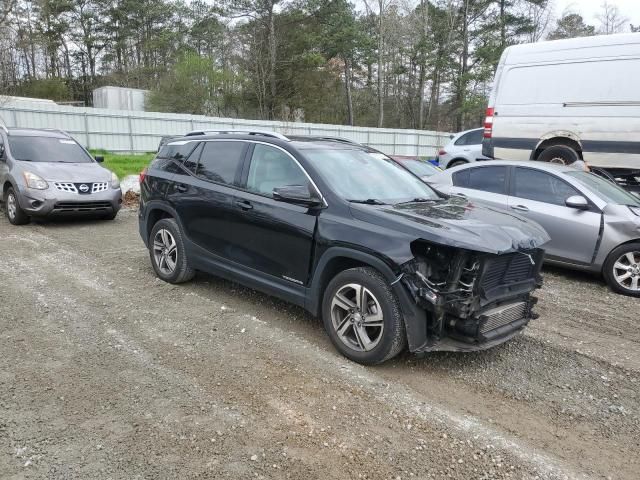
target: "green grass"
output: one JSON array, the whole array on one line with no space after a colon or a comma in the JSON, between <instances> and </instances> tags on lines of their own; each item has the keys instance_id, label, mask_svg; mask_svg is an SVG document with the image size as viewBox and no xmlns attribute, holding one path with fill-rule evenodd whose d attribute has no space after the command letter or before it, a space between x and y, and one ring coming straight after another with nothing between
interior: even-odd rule
<instances>
[{"instance_id":1,"label":"green grass","mask_svg":"<svg viewBox=\"0 0 640 480\"><path fill-rule=\"evenodd\" d=\"M92 155L102 155L106 159L102 165L104 166L113 172L121 179L127 175L137 175L145 168L154 157L154 153L136 154L115 154L102 150L91 150Z\"/></svg>"}]
</instances>

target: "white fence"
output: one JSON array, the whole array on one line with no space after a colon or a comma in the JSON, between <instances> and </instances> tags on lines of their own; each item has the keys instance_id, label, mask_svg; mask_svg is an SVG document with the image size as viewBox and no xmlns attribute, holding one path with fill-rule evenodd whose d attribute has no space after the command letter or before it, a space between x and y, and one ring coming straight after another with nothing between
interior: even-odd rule
<instances>
[{"instance_id":1,"label":"white fence","mask_svg":"<svg viewBox=\"0 0 640 480\"><path fill-rule=\"evenodd\" d=\"M7 97L0 99L0 116L8 127L53 128L67 131L88 148L120 152L146 152L155 151L162 136L183 134L189 131L203 129L247 129L275 131L287 135L310 135L343 137L365 144L389 154L429 157L436 155L438 148L448 141L448 133L432 131L388 129L305 123L295 123L210 117L196 115L141 112L61 106L51 102L34 102L23 99Z\"/></svg>"}]
</instances>

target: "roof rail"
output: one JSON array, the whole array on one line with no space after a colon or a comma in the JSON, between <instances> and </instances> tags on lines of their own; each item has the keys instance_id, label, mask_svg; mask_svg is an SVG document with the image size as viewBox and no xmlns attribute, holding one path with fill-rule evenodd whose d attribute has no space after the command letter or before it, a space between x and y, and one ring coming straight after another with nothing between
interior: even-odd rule
<instances>
[{"instance_id":1,"label":"roof rail","mask_svg":"<svg viewBox=\"0 0 640 480\"><path fill-rule=\"evenodd\" d=\"M273 138L277 138L283 140L290 140L286 136L276 132L269 131L247 130L212 130L207 129L203 130L197 130L189 132L184 136L210 135L211 134L230 134L249 135L264 136Z\"/></svg>"}]
</instances>

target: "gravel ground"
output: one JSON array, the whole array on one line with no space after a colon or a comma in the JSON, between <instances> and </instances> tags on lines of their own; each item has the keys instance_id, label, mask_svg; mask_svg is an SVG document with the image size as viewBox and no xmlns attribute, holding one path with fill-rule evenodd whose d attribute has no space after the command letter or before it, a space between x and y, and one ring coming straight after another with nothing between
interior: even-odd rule
<instances>
[{"instance_id":1,"label":"gravel ground","mask_svg":"<svg viewBox=\"0 0 640 480\"><path fill-rule=\"evenodd\" d=\"M202 273L191 283L175 287L156 280L138 235L136 212L125 209L114 222L87 221L34 224L17 228L0 218L0 478L150 478L223 478L360 479L455 478L459 479L530 478L639 478L640 437L638 401L640 397L639 301L610 293L599 279L548 268L538 310L542 315L522 336L490 351L467 354L437 353L420 358L407 354L378 368L362 367L336 355L319 322L297 307Z\"/></svg>"}]
</instances>

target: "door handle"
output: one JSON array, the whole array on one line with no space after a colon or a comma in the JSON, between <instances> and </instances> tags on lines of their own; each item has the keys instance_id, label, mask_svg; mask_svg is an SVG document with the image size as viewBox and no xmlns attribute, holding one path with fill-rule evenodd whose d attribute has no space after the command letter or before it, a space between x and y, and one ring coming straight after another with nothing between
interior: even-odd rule
<instances>
[{"instance_id":1,"label":"door handle","mask_svg":"<svg viewBox=\"0 0 640 480\"><path fill-rule=\"evenodd\" d=\"M245 211L253 209L253 205L249 201L245 200L238 200L234 203L242 210Z\"/></svg>"},{"instance_id":2,"label":"door handle","mask_svg":"<svg viewBox=\"0 0 640 480\"><path fill-rule=\"evenodd\" d=\"M181 184L177 184L175 187L175 189L179 192L183 192L181 193L187 192L188 188L187 185Z\"/></svg>"},{"instance_id":3,"label":"door handle","mask_svg":"<svg viewBox=\"0 0 640 480\"><path fill-rule=\"evenodd\" d=\"M529 210L529 208L525 206L521 205L513 205L512 204L511 209L523 212L528 212Z\"/></svg>"}]
</instances>

